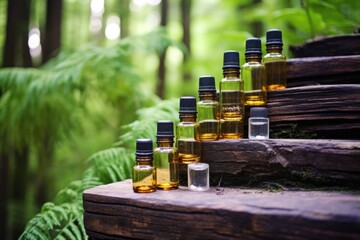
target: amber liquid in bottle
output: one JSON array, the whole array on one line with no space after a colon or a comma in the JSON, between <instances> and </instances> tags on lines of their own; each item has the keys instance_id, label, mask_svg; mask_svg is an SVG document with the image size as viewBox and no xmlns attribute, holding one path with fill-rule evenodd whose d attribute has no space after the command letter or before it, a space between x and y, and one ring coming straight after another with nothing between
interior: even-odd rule
<instances>
[{"instance_id":1,"label":"amber liquid in bottle","mask_svg":"<svg viewBox=\"0 0 360 240\"><path fill-rule=\"evenodd\" d=\"M153 165L153 147L151 139L138 139L136 143L136 165L133 167L132 172L133 191L137 193L148 193L156 191L156 169Z\"/></svg>"},{"instance_id":2,"label":"amber liquid in bottle","mask_svg":"<svg viewBox=\"0 0 360 240\"><path fill-rule=\"evenodd\" d=\"M219 139L219 131L220 117L219 110L220 104L216 99L216 95L215 78L212 76L201 76L199 79L199 96L200 100L197 104L197 119L199 125L197 131L197 138L201 141L213 141Z\"/></svg>"},{"instance_id":3,"label":"amber liquid in bottle","mask_svg":"<svg viewBox=\"0 0 360 240\"><path fill-rule=\"evenodd\" d=\"M230 71L228 68L225 74L224 72L224 79L220 83L220 97L221 105L220 110L221 112L220 135L222 139L238 139L243 137L243 127L244 105L244 100L243 83L239 75L239 70Z\"/></svg>"},{"instance_id":4,"label":"amber liquid in bottle","mask_svg":"<svg viewBox=\"0 0 360 240\"><path fill-rule=\"evenodd\" d=\"M276 90L282 90L286 88L287 84L287 65L285 56L282 53L282 48L283 44L282 39L282 34L280 30L276 29L272 29L267 31L266 36L266 48L267 54L264 56L263 61L265 66L267 82L267 88L269 91Z\"/></svg>"},{"instance_id":5,"label":"amber liquid in bottle","mask_svg":"<svg viewBox=\"0 0 360 240\"><path fill-rule=\"evenodd\" d=\"M158 143L158 147L154 149L154 166L156 166L156 170L157 188L162 190L166 190L177 189L179 185L179 180L178 157L178 153L177 149L172 147L172 143Z\"/></svg>"},{"instance_id":6,"label":"amber liquid in bottle","mask_svg":"<svg viewBox=\"0 0 360 240\"><path fill-rule=\"evenodd\" d=\"M148 160L146 159L147 160L138 162L136 166L134 166L133 171L133 188L134 192L141 193L147 193L154 192L156 189L156 171L154 167L150 165Z\"/></svg>"},{"instance_id":7,"label":"amber liquid in bottle","mask_svg":"<svg viewBox=\"0 0 360 240\"><path fill-rule=\"evenodd\" d=\"M251 59L247 59L247 63L244 64L242 68L242 77L244 81L245 101L245 106L262 106L266 104L266 78L265 67L261 63L261 59L255 57Z\"/></svg>"}]
</instances>

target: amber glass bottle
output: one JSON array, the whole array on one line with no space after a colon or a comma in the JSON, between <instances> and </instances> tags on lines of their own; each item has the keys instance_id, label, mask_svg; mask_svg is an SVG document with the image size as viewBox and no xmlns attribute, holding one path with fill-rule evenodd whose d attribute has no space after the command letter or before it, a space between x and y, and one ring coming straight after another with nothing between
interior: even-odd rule
<instances>
[{"instance_id":1,"label":"amber glass bottle","mask_svg":"<svg viewBox=\"0 0 360 240\"><path fill-rule=\"evenodd\" d=\"M166 190L177 189L179 185L179 172L178 157L178 153L177 148L173 147L174 139L174 126L172 121L161 120L157 124L157 148L154 149L154 165L156 168L156 176L157 188L162 190Z\"/></svg>"},{"instance_id":2,"label":"amber glass bottle","mask_svg":"<svg viewBox=\"0 0 360 240\"><path fill-rule=\"evenodd\" d=\"M223 74L224 78L220 82L220 116L221 120L220 125L220 138L225 139L238 139L243 137L244 103L244 87L243 82L240 77L239 54L237 51L227 51L224 53L223 70Z\"/></svg>"},{"instance_id":3,"label":"amber glass bottle","mask_svg":"<svg viewBox=\"0 0 360 240\"><path fill-rule=\"evenodd\" d=\"M133 168L132 176L133 184L133 188L134 192L139 193L148 193L156 191L156 169L153 165L153 145L151 139L138 139L136 143L136 164Z\"/></svg>"},{"instance_id":4,"label":"amber glass bottle","mask_svg":"<svg viewBox=\"0 0 360 240\"><path fill-rule=\"evenodd\" d=\"M219 103L216 99L216 93L215 80L213 76L203 76L199 78L199 96L200 100L197 104L197 113L198 111L197 119L199 126L197 133L197 138L201 141L213 141L219 139L219 125L220 121L219 108Z\"/></svg>"},{"instance_id":5,"label":"amber glass bottle","mask_svg":"<svg viewBox=\"0 0 360 240\"><path fill-rule=\"evenodd\" d=\"M258 38L250 38L246 40L246 48L245 55L246 63L242 67L241 77L244 82L245 102L245 106L262 106L266 104L266 77L265 68L262 63L261 40Z\"/></svg>"},{"instance_id":6,"label":"amber glass bottle","mask_svg":"<svg viewBox=\"0 0 360 240\"><path fill-rule=\"evenodd\" d=\"M200 142L197 138L197 134L198 125L196 121L197 114L196 105L196 101L195 97L186 96L180 98L180 104L179 115L180 121L176 127L176 142L179 154L179 163L186 164L200 161L201 150L201 146Z\"/></svg>"},{"instance_id":7,"label":"amber glass bottle","mask_svg":"<svg viewBox=\"0 0 360 240\"><path fill-rule=\"evenodd\" d=\"M283 45L282 38L282 32L277 29L272 29L266 32L266 48L267 54L264 56L263 61L265 66L267 82L267 89L271 91L272 90L281 90L286 88L287 84L287 79L286 72L287 70L286 59L284 55L282 55L282 49Z\"/></svg>"}]
</instances>

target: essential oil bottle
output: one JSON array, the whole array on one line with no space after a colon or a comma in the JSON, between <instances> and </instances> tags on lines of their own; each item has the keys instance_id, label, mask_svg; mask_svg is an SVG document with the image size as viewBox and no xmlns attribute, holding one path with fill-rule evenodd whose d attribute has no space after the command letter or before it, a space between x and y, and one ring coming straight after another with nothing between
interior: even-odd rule
<instances>
[{"instance_id":1,"label":"essential oil bottle","mask_svg":"<svg viewBox=\"0 0 360 240\"><path fill-rule=\"evenodd\" d=\"M179 153L179 163L183 164L187 164L200 161L201 151L201 146L200 142L197 138L197 133L198 125L196 121L197 116L196 101L195 97L189 96L185 96L180 98L180 104L179 115L180 121L176 127L176 142Z\"/></svg>"},{"instance_id":2,"label":"essential oil bottle","mask_svg":"<svg viewBox=\"0 0 360 240\"><path fill-rule=\"evenodd\" d=\"M219 139L219 129L220 117L219 110L220 104L216 99L216 95L215 78L212 76L203 76L199 78L199 98L201 100L197 102L197 113L198 111L197 119L199 126L197 133L197 138L201 141L213 141Z\"/></svg>"},{"instance_id":3,"label":"essential oil bottle","mask_svg":"<svg viewBox=\"0 0 360 240\"><path fill-rule=\"evenodd\" d=\"M243 137L244 131L243 127L244 111L244 87L243 82L240 77L239 52L231 50L224 53L223 64L223 78L220 82L220 138L225 139L238 139Z\"/></svg>"},{"instance_id":4,"label":"essential oil bottle","mask_svg":"<svg viewBox=\"0 0 360 240\"><path fill-rule=\"evenodd\" d=\"M262 62L261 40L258 38L248 38L246 41L246 46L245 55L246 63L242 67L241 77L244 82L245 104L247 106L262 106L266 104L266 75L265 68Z\"/></svg>"},{"instance_id":5,"label":"essential oil bottle","mask_svg":"<svg viewBox=\"0 0 360 240\"><path fill-rule=\"evenodd\" d=\"M282 55L283 44L282 39L282 32L277 29L272 29L267 31L266 36L266 48L267 54L264 56L263 61L265 66L267 82L267 88L269 91L276 90L282 90L286 88L287 84L287 66L286 59L284 55Z\"/></svg>"},{"instance_id":6,"label":"essential oil bottle","mask_svg":"<svg viewBox=\"0 0 360 240\"><path fill-rule=\"evenodd\" d=\"M136 143L136 164L133 168L132 175L133 184L133 188L134 192L139 193L148 193L156 191L156 169L153 165L153 144L151 139L138 139Z\"/></svg>"},{"instance_id":7,"label":"essential oil bottle","mask_svg":"<svg viewBox=\"0 0 360 240\"><path fill-rule=\"evenodd\" d=\"M252 107L250 110L250 116L248 126L248 131L249 139L268 139L269 137L269 120L267 116L267 109L264 107Z\"/></svg>"},{"instance_id":8,"label":"essential oil bottle","mask_svg":"<svg viewBox=\"0 0 360 240\"><path fill-rule=\"evenodd\" d=\"M177 189L179 185L179 175L178 154L178 150L173 146L174 140L174 125L172 121L163 120L157 122L157 148L154 149L154 165L156 168L156 175L157 189L168 190Z\"/></svg>"}]
</instances>

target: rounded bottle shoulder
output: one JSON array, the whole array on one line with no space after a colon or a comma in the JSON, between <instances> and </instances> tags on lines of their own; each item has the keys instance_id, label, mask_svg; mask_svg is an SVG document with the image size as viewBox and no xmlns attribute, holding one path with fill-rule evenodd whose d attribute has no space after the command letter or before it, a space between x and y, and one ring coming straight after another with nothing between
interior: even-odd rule
<instances>
[{"instance_id":1,"label":"rounded bottle shoulder","mask_svg":"<svg viewBox=\"0 0 360 240\"><path fill-rule=\"evenodd\" d=\"M156 147L158 148L154 148L154 155L156 155L156 153L177 153L177 151L178 151L176 147Z\"/></svg>"},{"instance_id":2,"label":"rounded bottle shoulder","mask_svg":"<svg viewBox=\"0 0 360 240\"><path fill-rule=\"evenodd\" d=\"M286 60L286 57L283 55L279 53L266 53L268 54L264 55L263 59L264 63L265 61L270 59L273 60L275 59L280 60Z\"/></svg>"},{"instance_id":3,"label":"rounded bottle shoulder","mask_svg":"<svg viewBox=\"0 0 360 240\"><path fill-rule=\"evenodd\" d=\"M257 68L262 69L260 68L264 68L264 65L258 62L248 62L242 65L242 69L247 69L251 68L252 69Z\"/></svg>"}]
</instances>

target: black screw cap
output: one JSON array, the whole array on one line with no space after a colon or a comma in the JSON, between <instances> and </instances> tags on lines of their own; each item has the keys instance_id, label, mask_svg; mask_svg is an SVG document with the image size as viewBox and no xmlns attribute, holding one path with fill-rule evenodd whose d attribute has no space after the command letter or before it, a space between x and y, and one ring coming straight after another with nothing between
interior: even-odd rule
<instances>
[{"instance_id":1,"label":"black screw cap","mask_svg":"<svg viewBox=\"0 0 360 240\"><path fill-rule=\"evenodd\" d=\"M210 76L201 76L199 79L199 92L216 92L215 82L215 78L214 77L209 75Z\"/></svg>"},{"instance_id":2,"label":"black screw cap","mask_svg":"<svg viewBox=\"0 0 360 240\"><path fill-rule=\"evenodd\" d=\"M254 107L250 109L250 118L254 117L258 117L267 118L267 108L263 107Z\"/></svg>"},{"instance_id":3,"label":"black screw cap","mask_svg":"<svg viewBox=\"0 0 360 240\"><path fill-rule=\"evenodd\" d=\"M258 38L248 38L246 41L246 47L245 54L262 54L261 49L261 40Z\"/></svg>"},{"instance_id":4,"label":"black screw cap","mask_svg":"<svg viewBox=\"0 0 360 240\"><path fill-rule=\"evenodd\" d=\"M173 122L169 120L161 120L157 122L157 133L156 137L168 138L173 138L174 136L174 131Z\"/></svg>"},{"instance_id":5,"label":"black screw cap","mask_svg":"<svg viewBox=\"0 0 360 240\"><path fill-rule=\"evenodd\" d=\"M239 52L234 50L230 50L225 52L224 51L223 62L223 69L228 68L235 68L240 69Z\"/></svg>"},{"instance_id":6,"label":"black screw cap","mask_svg":"<svg viewBox=\"0 0 360 240\"><path fill-rule=\"evenodd\" d=\"M136 146L136 155L139 156L149 156L153 155L153 143L151 139L137 139Z\"/></svg>"},{"instance_id":7,"label":"black screw cap","mask_svg":"<svg viewBox=\"0 0 360 240\"><path fill-rule=\"evenodd\" d=\"M282 37L282 32L280 30L276 29L271 29L267 31L266 36L266 45L279 45L283 46Z\"/></svg>"},{"instance_id":8,"label":"black screw cap","mask_svg":"<svg viewBox=\"0 0 360 240\"><path fill-rule=\"evenodd\" d=\"M196 98L191 96L185 96L180 98L180 108L179 113L197 113L196 102Z\"/></svg>"}]
</instances>

